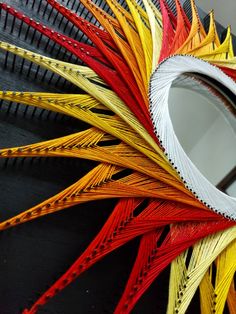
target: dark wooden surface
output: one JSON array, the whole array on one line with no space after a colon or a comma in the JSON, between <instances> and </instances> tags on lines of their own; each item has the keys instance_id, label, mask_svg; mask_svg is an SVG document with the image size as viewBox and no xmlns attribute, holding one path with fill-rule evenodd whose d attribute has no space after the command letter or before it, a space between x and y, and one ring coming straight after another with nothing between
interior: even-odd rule
<instances>
[{"instance_id":1,"label":"dark wooden surface","mask_svg":"<svg viewBox=\"0 0 236 314\"><path fill-rule=\"evenodd\" d=\"M116 199L106 201L92 202L65 210L16 227L0 233L0 314L15 314L20 313L22 308L29 307L32 302L68 268L83 251L100 229L116 203ZM1 221L26 209L60 191L76 180L95 164L84 160L59 159L41 159L20 161L15 164L11 161L6 164L2 160L0 164L0 189ZM51 300L39 313L71 314L104 313L112 313L122 293L136 255L139 239L137 239L109 255L85 273L56 297ZM14 106L8 113L7 106L3 104L0 114L0 148L23 145L57 137L84 129L86 125L77 121L62 117L55 119L52 114L49 119L45 117L31 116L30 112L24 117L22 108L15 114ZM58 89L46 83L26 76L26 72L19 74L19 63L12 72L10 64L4 69L4 54L0 54L0 90L60 92L76 92L76 87L67 86ZM165 270L138 303L132 313L165 313L168 293L168 270ZM17 37L17 32L10 33L10 23L4 31L0 21L0 39L37 52L35 43L31 44ZM6 2L40 21L40 15L25 5L25 1L19 0L10 0ZM194 302L188 313L199 313L199 309ZM43 51L44 55L50 54ZM47 24L45 18L43 22Z\"/></svg>"},{"instance_id":2,"label":"dark wooden surface","mask_svg":"<svg viewBox=\"0 0 236 314\"><path fill-rule=\"evenodd\" d=\"M32 302L68 268L83 251L100 229L116 203L116 199L107 201L93 202L72 208L5 231L0 233L0 314L15 314L20 313L22 308L29 307ZM10 160L6 166L5 161L0 162L0 189L1 221L32 206L56 193L74 182L96 163L81 160L57 159L44 159L28 160L14 164ZM138 239L111 254L88 271L79 278L45 306L39 313L75 314L98 313L111 313L120 297L135 258L138 243ZM37 116L32 117L29 110L27 116L23 116L23 107L15 114L15 106L8 112L8 107L4 103L0 115L0 148L23 145L54 138L84 129L86 124L58 116L55 122L53 113L48 120L44 115L40 120ZM75 88L67 85L62 89L57 89L52 86L26 76L27 70L22 75L18 73L19 65L11 72L11 58L9 58L7 69L3 67L5 55L1 53L0 60L0 90L60 92L75 92ZM167 281L165 273L142 299L134 313L164 313L167 300ZM17 32L10 33L10 19L6 30L3 30L3 15L0 24L0 34L1 40L16 44L21 47L36 51L35 45L24 41L24 36L17 38ZM39 20L36 12L25 6L23 1L12 1L7 2ZM44 56L51 54L43 51ZM42 20L47 24L47 19Z\"/></svg>"}]
</instances>

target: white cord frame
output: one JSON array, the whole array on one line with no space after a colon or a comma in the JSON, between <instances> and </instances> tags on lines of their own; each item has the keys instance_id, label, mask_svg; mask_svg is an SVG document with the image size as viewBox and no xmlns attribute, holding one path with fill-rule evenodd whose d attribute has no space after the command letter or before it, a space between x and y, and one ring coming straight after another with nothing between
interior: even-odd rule
<instances>
[{"instance_id":1,"label":"white cord frame","mask_svg":"<svg viewBox=\"0 0 236 314\"><path fill-rule=\"evenodd\" d=\"M236 221L236 198L230 196L220 191L203 176L184 151L175 133L169 113L169 107L168 103L169 93L173 81L183 74L188 73L193 73L202 74L217 81L229 89L232 93L236 94L236 83L222 71L215 66L207 62L192 56L176 55L168 58L161 63L159 65L152 75L150 82L149 90L150 112L156 136L157 136L161 145L164 149L165 153L173 167L176 169L187 189L192 192L199 201L216 212L221 214L225 217ZM236 155L235 162L236 164Z\"/></svg>"}]
</instances>

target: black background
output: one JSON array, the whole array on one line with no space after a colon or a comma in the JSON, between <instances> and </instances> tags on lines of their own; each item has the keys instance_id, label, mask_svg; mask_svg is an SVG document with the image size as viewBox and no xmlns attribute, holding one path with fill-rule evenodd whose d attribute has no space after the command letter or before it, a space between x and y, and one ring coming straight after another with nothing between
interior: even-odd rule
<instances>
[{"instance_id":1,"label":"black background","mask_svg":"<svg viewBox=\"0 0 236 314\"><path fill-rule=\"evenodd\" d=\"M13 228L0 233L0 314L13 314L20 313L22 308L28 308L47 287L53 283L76 259L83 251L100 229L112 210L117 201L112 199L106 201L92 202L65 210ZM0 189L1 221L24 210L53 195L73 183L96 164L84 160L52 158L44 159L37 159L31 160L10 161L0 160ZM83 274L72 284L50 301L46 306L39 310L39 313L72 314L103 313L112 313L121 296L136 256L139 240L138 238L112 253ZM8 107L3 103L0 113L0 147L4 148L22 145L50 139L72 133L86 128L86 124L67 118L51 114L49 118L44 114L40 119L38 111L34 117L29 109L27 115L23 115L24 108L20 107L16 114L14 105L9 112ZM56 88L51 84L32 79L33 75L27 76L27 71L19 75L19 64L11 71L11 56L5 69L4 62L5 54L1 52L0 61L0 90L60 92L75 92L79 89L67 84L62 88ZM168 278L169 268L161 274L138 303L132 313L165 313L168 294ZM17 26L11 35L11 19L9 18L7 29L3 30L4 19L2 18L0 25L1 40L7 41L28 49L41 52L45 55L49 55L50 45L47 53L35 48L35 42L24 41L24 35L17 37ZM38 20L42 19L35 9L31 10L32 0L27 7L24 1L9 0L6 2ZM200 313L197 303L193 301L188 313ZM47 19L43 19L43 23L47 25Z\"/></svg>"}]
</instances>

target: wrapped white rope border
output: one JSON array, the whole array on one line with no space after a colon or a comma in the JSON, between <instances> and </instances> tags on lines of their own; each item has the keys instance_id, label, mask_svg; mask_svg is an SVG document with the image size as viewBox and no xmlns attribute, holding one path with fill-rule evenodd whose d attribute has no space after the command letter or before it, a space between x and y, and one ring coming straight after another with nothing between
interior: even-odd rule
<instances>
[{"instance_id":1,"label":"wrapped white rope border","mask_svg":"<svg viewBox=\"0 0 236 314\"><path fill-rule=\"evenodd\" d=\"M199 201L211 209L229 219L236 220L236 198L227 195L219 190L204 177L187 155L180 144L174 131L171 119L169 113L169 107L168 103L169 93L173 81L183 74L190 73L202 74L217 81L230 90L234 94L236 94L236 83L222 71L215 66L207 62L192 56L175 55L168 58L161 63L159 65L152 75L150 81L149 90L150 112L156 136L157 136L161 145L164 149L166 155L172 165L176 169L187 189L191 191Z\"/></svg>"}]
</instances>

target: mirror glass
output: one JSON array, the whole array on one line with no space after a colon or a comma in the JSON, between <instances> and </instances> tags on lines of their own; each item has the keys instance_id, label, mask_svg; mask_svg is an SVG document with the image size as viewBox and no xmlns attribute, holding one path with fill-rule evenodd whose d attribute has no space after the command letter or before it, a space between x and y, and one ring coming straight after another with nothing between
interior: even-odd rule
<instances>
[{"instance_id":1,"label":"mirror glass","mask_svg":"<svg viewBox=\"0 0 236 314\"><path fill-rule=\"evenodd\" d=\"M169 98L169 111L173 126L178 139L185 152L191 160L205 177L213 184L217 186L236 165L236 130L230 124L225 116L214 103L214 96L208 97L206 92L203 94L186 87L175 87L173 86L170 91ZM224 105L222 101L222 107Z\"/></svg>"},{"instance_id":2,"label":"mirror glass","mask_svg":"<svg viewBox=\"0 0 236 314\"><path fill-rule=\"evenodd\" d=\"M236 178L234 182L233 180L233 184L232 182L229 187L226 189L226 193L231 196L236 197Z\"/></svg>"}]
</instances>

